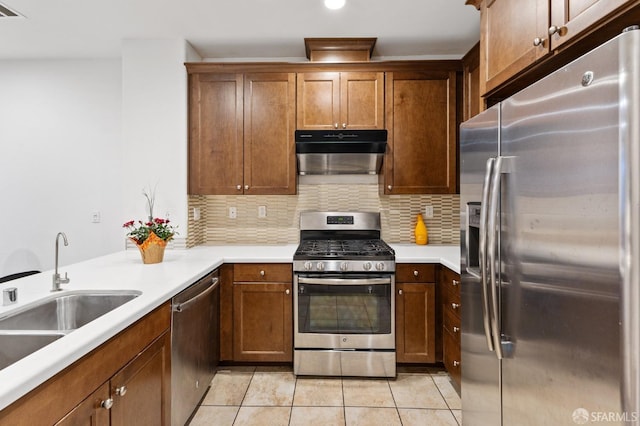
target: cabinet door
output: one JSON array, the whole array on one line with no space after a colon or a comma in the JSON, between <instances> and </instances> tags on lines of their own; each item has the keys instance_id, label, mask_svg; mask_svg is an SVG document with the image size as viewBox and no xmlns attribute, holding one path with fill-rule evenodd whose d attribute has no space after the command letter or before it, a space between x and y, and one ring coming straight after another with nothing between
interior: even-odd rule
<instances>
[{"instance_id":1,"label":"cabinet door","mask_svg":"<svg viewBox=\"0 0 640 426\"><path fill-rule=\"evenodd\" d=\"M442 72L388 72L386 78L386 105L387 127L389 131L387 153L384 160L384 194L427 194L456 193L456 72Z\"/></svg>"},{"instance_id":2,"label":"cabinet door","mask_svg":"<svg viewBox=\"0 0 640 426\"><path fill-rule=\"evenodd\" d=\"M234 283L233 303L234 307L234 361L269 362L291 362L293 350L292 341L292 296L290 283Z\"/></svg>"},{"instance_id":3,"label":"cabinet door","mask_svg":"<svg viewBox=\"0 0 640 426\"><path fill-rule=\"evenodd\" d=\"M298 73L297 78L297 129L314 130L333 129L337 127L340 119L340 73L336 72L314 72L310 73Z\"/></svg>"},{"instance_id":4,"label":"cabinet door","mask_svg":"<svg viewBox=\"0 0 640 426\"><path fill-rule=\"evenodd\" d=\"M114 402L111 412L111 419L112 425L170 425L171 378L170 351L170 333L166 332L111 378L111 392Z\"/></svg>"},{"instance_id":5,"label":"cabinet door","mask_svg":"<svg viewBox=\"0 0 640 426\"><path fill-rule=\"evenodd\" d=\"M516 74L546 55L550 52L548 38L549 0L512 1L508 0L487 0L482 3L481 14L480 34L481 52L480 64L481 90L482 95L489 92Z\"/></svg>"},{"instance_id":6,"label":"cabinet door","mask_svg":"<svg viewBox=\"0 0 640 426\"><path fill-rule=\"evenodd\" d=\"M380 72L343 72L340 76L340 114L339 127L357 129L384 129L384 73Z\"/></svg>"},{"instance_id":7,"label":"cabinet door","mask_svg":"<svg viewBox=\"0 0 640 426\"><path fill-rule=\"evenodd\" d=\"M191 74L190 79L189 117L190 122L189 139L189 194L241 194L243 189L243 74Z\"/></svg>"},{"instance_id":8,"label":"cabinet door","mask_svg":"<svg viewBox=\"0 0 640 426\"><path fill-rule=\"evenodd\" d=\"M432 363L436 361L435 336L436 332L435 321L435 283L396 283L396 342L397 362L414 363Z\"/></svg>"},{"instance_id":9,"label":"cabinet door","mask_svg":"<svg viewBox=\"0 0 640 426\"><path fill-rule=\"evenodd\" d=\"M604 17L618 8L630 2L632 0L551 0L551 19L549 29L552 50L557 48Z\"/></svg>"},{"instance_id":10,"label":"cabinet door","mask_svg":"<svg viewBox=\"0 0 640 426\"><path fill-rule=\"evenodd\" d=\"M480 66L479 59L480 55L479 42L462 58L463 72L463 116L462 120L465 121L477 115L483 109L483 100L480 95L480 90L479 85L480 81L479 72Z\"/></svg>"},{"instance_id":11,"label":"cabinet door","mask_svg":"<svg viewBox=\"0 0 640 426\"><path fill-rule=\"evenodd\" d=\"M263 194L284 195L296 193L296 166L294 133L296 129L295 116L296 89L295 80L295 73L257 73L245 75L244 102L244 194Z\"/></svg>"},{"instance_id":12,"label":"cabinet door","mask_svg":"<svg viewBox=\"0 0 640 426\"><path fill-rule=\"evenodd\" d=\"M88 397L61 420L55 424L58 426L78 426L82 425L91 426L108 426L110 423L110 412L108 408L102 407L102 403L107 401L110 397L109 392L109 384L105 383L92 394Z\"/></svg>"}]
</instances>

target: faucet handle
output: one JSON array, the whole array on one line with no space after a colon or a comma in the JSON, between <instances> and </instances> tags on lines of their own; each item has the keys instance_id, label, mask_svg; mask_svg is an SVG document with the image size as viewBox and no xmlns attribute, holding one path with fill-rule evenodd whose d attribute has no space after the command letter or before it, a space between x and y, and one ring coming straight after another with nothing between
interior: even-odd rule
<instances>
[{"instance_id":1,"label":"faucet handle","mask_svg":"<svg viewBox=\"0 0 640 426\"><path fill-rule=\"evenodd\" d=\"M18 295L16 287L9 287L11 288L4 289L3 292L3 306L4 306L16 303Z\"/></svg>"},{"instance_id":2,"label":"faucet handle","mask_svg":"<svg viewBox=\"0 0 640 426\"><path fill-rule=\"evenodd\" d=\"M68 278L68 274L69 273L65 272L64 278L61 278L60 281L61 284L65 284L70 282L70 278Z\"/></svg>"}]
</instances>

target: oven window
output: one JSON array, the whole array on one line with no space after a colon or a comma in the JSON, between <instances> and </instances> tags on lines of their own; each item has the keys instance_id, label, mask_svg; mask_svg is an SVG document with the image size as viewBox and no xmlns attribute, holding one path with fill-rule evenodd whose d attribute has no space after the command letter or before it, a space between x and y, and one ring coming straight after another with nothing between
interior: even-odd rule
<instances>
[{"instance_id":1,"label":"oven window","mask_svg":"<svg viewBox=\"0 0 640 426\"><path fill-rule=\"evenodd\" d=\"M391 284L363 285L334 285L300 284L298 288L298 326L301 333L325 333L333 334L337 333L352 334L389 334L391 330Z\"/></svg>"}]
</instances>

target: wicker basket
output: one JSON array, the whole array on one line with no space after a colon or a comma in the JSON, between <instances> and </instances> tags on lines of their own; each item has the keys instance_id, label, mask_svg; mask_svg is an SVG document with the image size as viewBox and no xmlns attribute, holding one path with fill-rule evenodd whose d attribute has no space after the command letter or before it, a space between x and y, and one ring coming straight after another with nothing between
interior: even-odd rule
<instances>
[{"instance_id":1,"label":"wicker basket","mask_svg":"<svg viewBox=\"0 0 640 426\"><path fill-rule=\"evenodd\" d=\"M158 237L154 232L151 232L149 236L142 244L135 244L139 250L141 254L142 260L144 264L152 264L159 263L163 261L164 253L167 243L167 242Z\"/></svg>"}]
</instances>

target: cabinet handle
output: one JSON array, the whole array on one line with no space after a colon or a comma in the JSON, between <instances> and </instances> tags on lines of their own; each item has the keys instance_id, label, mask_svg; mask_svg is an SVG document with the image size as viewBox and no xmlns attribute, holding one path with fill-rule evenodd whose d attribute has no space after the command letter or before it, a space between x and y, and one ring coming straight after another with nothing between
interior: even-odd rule
<instances>
[{"instance_id":1,"label":"cabinet handle","mask_svg":"<svg viewBox=\"0 0 640 426\"><path fill-rule=\"evenodd\" d=\"M399 291L398 289L398 294L401 295L403 294L403 290L401 288Z\"/></svg>"},{"instance_id":2,"label":"cabinet handle","mask_svg":"<svg viewBox=\"0 0 640 426\"><path fill-rule=\"evenodd\" d=\"M460 304L455 303L451 303L452 308L454 309L458 309L460 306Z\"/></svg>"},{"instance_id":3,"label":"cabinet handle","mask_svg":"<svg viewBox=\"0 0 640 426\"><path fill-rule=\"evenodd\" d=\"M285 294L289 295L290 294L290 290L288 289L286 289L285 292Z\"/></svg>"},{"instance_id":4,"label":"cabinet handle","mask_svg":"<svg viewBox=\"0 0 640 426\"><path fill-rule=\"evenodd\" d=\"M124 396L127 392L127 388L126 385L122 385L122 386L116 388L115 391L116 395L120 396Z\"/></svg>"},{"instance_id":5,"label":"cabinet handle","mask_svg":"<svg viewBox=\"0 0 640 426\"><path fill-rule=\"evenodd\" d=\"M544 38L536 37L535 39L534 37L533 44L535 46L544 46L545 39Z\"/></svg>"},{"instance_id":6,"label":"cabinet handle","mask_svg":"<svg viewBox=\"0 0 640 426\"><path fill-rule=\"evenodd\" d=\"M460 282L457 280L452 280L452 285L454 286L458 286Z\"/></svg>"},{"instance_id":7,"label":"cabinet handle","mask_svg":"<svg viewBox=\"0 0 640 426\"><path fill-rule=\"evenodd\" d=\"M237 185L236 188L237 190L241 190L242 188L242 186L241 185Z\"/></svg>"},{"instance_id":8,"label":"cabinet handle","mask_svg":"<svg viewBox=\"0 0 640 426\"><path fill-rule=\"evenodd\" d=\"M453 366L456 367L458 367L460 364L460 362L456 360L453 361Z\"/></svg>"},{"instance_id":9,"label":"cabinet handle","mask_svg":"<svg viewBox=\"0 0 640 426\"><path fill-rule=\"evenodd\" d=\"M108 399L102 401L100 405L103 408L108 410L113 407L113 402L114 402L112 398L108 398Z\"/></svg>"},{"instance_id":10,"label":"cabinet handle","mask_svg":"<svg viewBox=\"0 0 640 426\"><path fill-rule=\"evenodd\" d=\"M456 333L460 331L460 328L456 326L453 327L453 332Z\"/></svg>"},{"instance_id":11,"label":"cabinet handle","mask_svg":"<svg viewBox=\"0 0 640 426\"><path fill-rule=\"evenodd\" d=\"M261 269L260 274L263 278L265 276L265 272L266 271L262 270Z\"/></svg>"},{"instance_id":12,"label":"cabinet handle","mask_svg":"<svg viewBox=\"0 0 640 426\"><path fill-rule=\"evenodd\" d=\"M246 190L250 189L249 188L249 185L245 185L244 188Z\"/></svg>"},{"instance_id":13,"label":"cabinet handle","mask_svg":"<svg viewBox=\"0 0 640 426\"><path fill-rule=\"evenodd\" d=\"M418 277L419 276L419 272L418 270L414 270L413 273L415 277Z\"/></svg>"}]
</instances>

